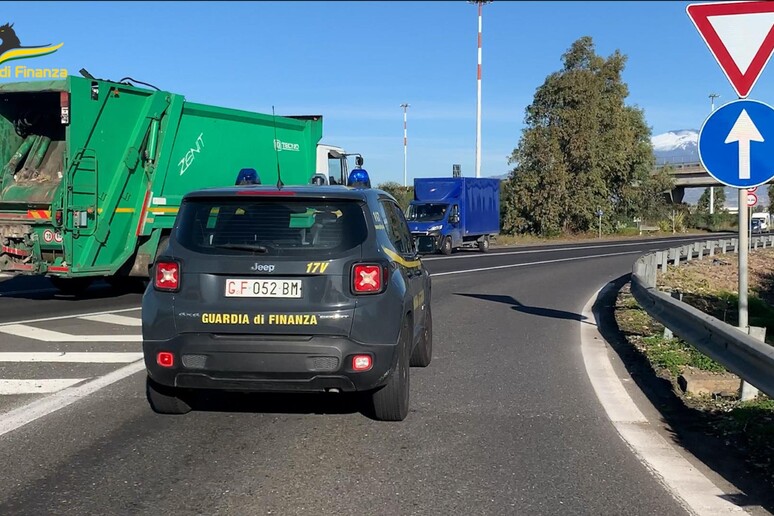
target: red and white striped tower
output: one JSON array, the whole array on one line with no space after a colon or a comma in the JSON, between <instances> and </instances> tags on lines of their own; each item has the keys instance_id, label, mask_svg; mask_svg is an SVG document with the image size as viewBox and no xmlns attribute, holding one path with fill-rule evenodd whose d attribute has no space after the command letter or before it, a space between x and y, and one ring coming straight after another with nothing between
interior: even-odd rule
<instances>
[{"instance_id":1,"label":"red and white striped tower","mask_svg":"<svg viewBox=\"0 0 774 516\"><path fill-rule=\"evenodd\" d=\"M478 59L477 66L477 104L476 127L476 147L475 172L476 178L480 177L481 159L481 100L482 96L481 92L482 78L482 8L485 3L490 3L492 0L475 0L471 3L477 4L478 8L478 46L477 55Z\"/></svg>"},{"instance_id":2,"label":"red and white striped tower","mask_svg":"<svg viewBox=\"0 0 774 516\"><path fill-rule=\"evenodd\" d=\"M410 105L408 103L404 103L399 106L403 108L403 117L404 139L404 187L407 187L407 109Z\"/></svg>"}]
</instances>

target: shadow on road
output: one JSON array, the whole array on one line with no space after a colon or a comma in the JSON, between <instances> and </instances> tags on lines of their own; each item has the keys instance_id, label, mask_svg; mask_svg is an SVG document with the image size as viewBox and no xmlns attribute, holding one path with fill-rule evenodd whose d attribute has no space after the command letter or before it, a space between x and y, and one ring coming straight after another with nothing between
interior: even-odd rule
<instances>
[{"instance_id":1,"label":"shadow on road","mask_svg":"<svg viewBox=\"0 0 774 516\"><path fill-rule=\"evenodd\" d=\"M630 279L630 275L625 275L613 281L614 287L598 297L592 307L598 322L599 331L605 340L621 359L631 377L653 406L658 410L672 440L744 493L721 496L741 507L760 506L769 511L774 510L774 495L769 481L750 473L741 454L729 446L720 437L701 431L713 422L712 415L686 406L676 394L670 382L657 376L646 358L627 342L615 319L614 309L618 292Z\"/></svg>"},{"instance_id":2,"label":"shadow on road","mask_svg":"<svg viewBox=\"0 0 774 516\"><path fill-rule=\"evenodd\" d=\"M466 297L510 305L512 309L518 312L536 316L543 317L584 322L587 318L580 314L543 307L528 306L523 304L511 296L483 294L455 293L456 296Z\"/></svg>"},{"instance_id":3,"label":"shadow on road","mask_svg":"<svg viewBox=\"0 0 774 516\"><path fill-rule=\"evenodd\" d=\"M368 417L373 416L364 396L352 393L326 394L245 393L210 391L203 391L188 400L194 410L205 412L224 412L278 414L320 415L337 414L353 414L359 412Z\"/></svg>"}]
</instances>

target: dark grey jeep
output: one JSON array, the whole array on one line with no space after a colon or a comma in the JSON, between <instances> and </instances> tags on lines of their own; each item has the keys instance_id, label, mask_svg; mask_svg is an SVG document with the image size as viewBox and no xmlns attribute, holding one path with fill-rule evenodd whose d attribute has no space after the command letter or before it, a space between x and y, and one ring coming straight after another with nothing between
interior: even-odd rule
<instances>
[{"instance_id":1,"label":"dark grey jeep","mask_svg":"<svg viewBox=\"0 0 774 516\"><path fill-rule=\"evenodd\" d=\"M144 357L147 370L147 399L155 412L184 414L191 409L188 396L194 389L266 392L366 392L377 420L404 420L409 410L409 366L428 366L432 353L431 280L415 249L401 209L391 196L377 189L336 186L269 187L248 186L196 191L184 197L167 247L154 263L153 278L143 297L142 324Z\"/></svg>"}]
</instances>

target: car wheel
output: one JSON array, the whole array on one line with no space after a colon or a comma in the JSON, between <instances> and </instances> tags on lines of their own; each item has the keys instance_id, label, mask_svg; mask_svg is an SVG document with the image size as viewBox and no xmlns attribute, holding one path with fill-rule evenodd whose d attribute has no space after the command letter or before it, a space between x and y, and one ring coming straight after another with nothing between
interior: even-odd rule
<instances>
[{"instance_id":1,"label":"car wheel","mask_svg":"<svg viewBox=\"0 0 774 516\"><path fill-rule=\"evenodd\" d=\"M407 319L405 319L401 331L398 353L399 354L396 367L390 375L386 385L373 393L371 398L375 419L382 421L402 421L407 417L409 409L410 393L409 355L410 347L406 339L411 339L411 331Z\"/></svg>"},{"instance_id":2,"label":"car wheel","mask_svg":"<svg viewBox=\"0 0 774 516\"><path fill-rule=\"evenodd\" d=\"M161 385L157 383L149 377L146 380L146 395L149 403L154 412L161 414L187 414L191 409L190 405L181 399L179 390L174 388Z\"/></svg>"},{"instance_id":3,"label":"car wheel","mask_svg":"<svg viewBox=\"0 0 774 516\"><path fill-rule=\"evenodd\" d=\"M485 235L484 239L478 242L478 247L480 251L485 253L489 251L490 247L489 237Z\"/></svg>"},{"instance_id":4,"label":"car wheel","mask_svg":"<svg viewBox=\"0 0 774 516\"><path fill-rule=\"evenodd\" d=\"M452 254L452 240L450 236L448 236L444 238L443 243L442 241L441 251L444 255L448 255Z\"/></svg>"},{"instance_id":5,"label":"car wheel","mask_svg":"<svg viewBox=\"0 0 774 516\"><path fill-rule=\"evenodd\" d=\"M410 364L413 367L426 367L430 364L432 357L432 317L430 304L427 304L425 320L426 320L425 327L421 341L417 345L414 350L411 357Z\"/></svg>"}]
</instances>

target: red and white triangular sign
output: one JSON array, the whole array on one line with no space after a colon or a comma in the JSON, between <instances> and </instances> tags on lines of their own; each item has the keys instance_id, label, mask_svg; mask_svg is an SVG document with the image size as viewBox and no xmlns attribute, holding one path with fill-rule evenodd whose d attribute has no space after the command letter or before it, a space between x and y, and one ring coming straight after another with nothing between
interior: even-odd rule
<instances>
[{"instance_id":1,"label":"red and white triangular sign","mask_svg":"<svg viewBox=\"0 0 774 516\"><path fill-rule=\"evenodd\" d=\"M692 4L687 7L687 13L735 90L738 96L742 98L747 97L770 58L774 49L774 1L750 1L748 2L724 2L701 4Z\"/></svg>"}]
</instances>

